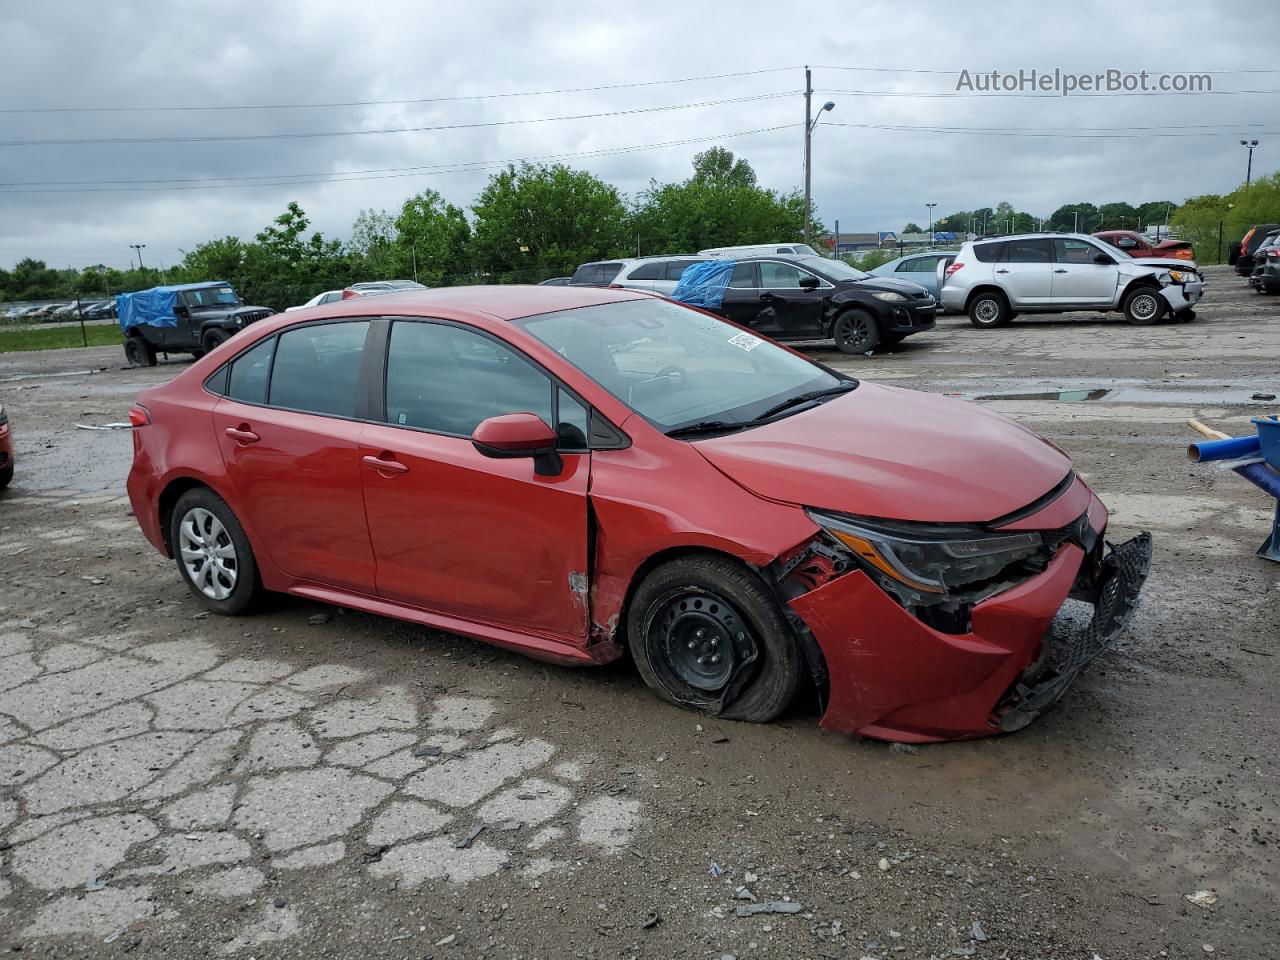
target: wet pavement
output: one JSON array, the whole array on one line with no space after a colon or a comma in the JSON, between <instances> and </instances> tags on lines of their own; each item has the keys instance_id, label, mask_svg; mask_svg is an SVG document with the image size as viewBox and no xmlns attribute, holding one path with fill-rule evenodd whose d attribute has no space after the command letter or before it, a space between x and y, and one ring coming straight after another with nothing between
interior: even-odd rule
<instances>
[{"instance_id":1,"label":"wet pavement","mask_svg":"<svg viewBox=\"0 0 1280 960\"><path fill-rule=\"evenodd\" d=\"M135 394L185 365L131 371L107 348L0 356L0 396L12 414L19 455L16 482L0 499L0 947L19 956L605 958L1128 958L1278 955L1275 903L1280 896L1280 724L1273 695L1280 677L1280 567L1252 556L1268 529L1273 502L1226 470L1186 462L1190 415L1233 433L1272 407L1251 395L1280 392L1280 298L1261 298L1214 269L1198 323L1140 328L1084 315L982 331L953 316L890 353L850 359L819 345L813 355L870 380L983 399L1064 447L1113 511L1111 540L1149 528L1157 540L1152 574L1135 624L1048 715L1014 736L907 751L821 732L809 701L767 727L712 721L656 702L625 663L594 671L549 667L451 635L285 597L240 620L208 616L137 532L121 487L132 454L129 432L77 429L124 420ZM740 916L737 907L780 903L779 911Z\"/></svg>"}]
</instances>

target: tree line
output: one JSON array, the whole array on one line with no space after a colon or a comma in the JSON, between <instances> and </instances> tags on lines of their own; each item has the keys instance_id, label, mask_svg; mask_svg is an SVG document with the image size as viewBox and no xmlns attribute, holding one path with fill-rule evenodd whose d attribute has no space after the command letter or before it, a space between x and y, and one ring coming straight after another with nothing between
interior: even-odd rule
<instances>
[{"instance_id":1,"label":"tree line","mask_svg":"<svg viewBox=\"0 0 1280 960\"><path fill-rule=\"evenodd\" d=\"M162 272L155 268L120 270L103 266L58 270L30 258L9 271L0 270L0 301L106 297L159 284L219 280L229 281L248 302L278 309L301 303L320 291L377 279L414 278L429 286L480 283L527 283L570 274L580 263L621 256L687 252L710 246L755 242L761 238L797 240L804 234L805 204L799 191L784 193L761 187L749 162L718 146L694 156L692 176L680 183L653 182L630 203L618 189L590 173L560 164L514 164L492 175L470 207L471 216L429 188L408 198L397 211L361 210L345 243L312 231L305 211L294 201L250 242L231 236L205 241L186 253L181 263ZM819 235L823 226L814 220L811 228Z\"/></svg>"},{"instance_id":2,"label":"tree line","mask_svg":"<svg viewBox=\"0 0 1280 960\"><path fill-rule=\"evenodd\" d=\"M970 232L982 235L1038 231L1093 233L1104 230L1139 230L1150 225L1164 225L1177 204L1163 200L1134 205L1123 201L1097 205L1087 202L1063 204L1047 217L1017 210L1010 203L1002 201L994 207L983 207L972 210L960 210L942 216L933 221L934 231L962 234ZM928 233L928 227L909 221L903 228L902 233Z\"/></svg>"}]
</instances>

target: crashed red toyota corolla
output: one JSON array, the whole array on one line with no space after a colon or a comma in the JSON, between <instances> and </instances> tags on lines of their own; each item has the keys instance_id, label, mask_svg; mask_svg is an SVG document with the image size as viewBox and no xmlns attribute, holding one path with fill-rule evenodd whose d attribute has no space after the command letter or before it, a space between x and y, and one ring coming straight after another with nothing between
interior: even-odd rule
<instances>
[{"instance_id":1,"label":"crashed red toyota corolla","mask_svg":"<svg viewBox=\"0 0 1280 960\"><path fill-rule=\"evenodd\" d=\"M467 287L356 299L263 320L202 358L170 383L144 391L132 413L135 459L127 485L139 525L209 608L225 614L243 614L263 591L281 591L441 628L563 664L603 664L629 649L646 683L669 702L729 718L766 722L784 710L804 682L818 686L828 729L893 740L923 741L980 736L1023 726L1054 701L1129 620L1148 569L1151 539L1145 534L1111 551L1102 542L1108 513L1060 450L1001 415L949 398L857 382L711 315L642 292L564 287ZM1095 604L1090 625L1072 632L1050 628L1069 596Z\"/></svg>"}]
</instances>

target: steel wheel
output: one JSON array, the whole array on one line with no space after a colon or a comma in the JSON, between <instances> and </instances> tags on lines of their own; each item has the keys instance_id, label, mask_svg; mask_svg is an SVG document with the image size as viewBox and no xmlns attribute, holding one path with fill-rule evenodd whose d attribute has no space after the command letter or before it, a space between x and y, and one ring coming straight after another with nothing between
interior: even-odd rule
<instances>
[{"instance_id":1,"label":"steel wheel","mask_svg":"<svg viewBox=\"0 0 1280 960\"><path fill-rule=\"evenodd\" d=\"M210 511L202 507L192 507L183 516L179 525L179 552L181 560L194 586L207 597L214 600L226 600L235 588L239 573L239 566L235 544L222 522Z\"/></svg>"},{"instance_id":2,"label":"steel wheel","mask_svg":"<svg viewBox=\"0 0 1280 960\"><path fill-rule=\"evenodd\" d=\"M663 597L651 610L648 639L651 651L658 654L668 673L681 683L702 692L716 694L725 689L733 677L735 670L756 648L746 625L735 609L723 598L713 593L677 589Z\"/></svg>"}]
</instances>

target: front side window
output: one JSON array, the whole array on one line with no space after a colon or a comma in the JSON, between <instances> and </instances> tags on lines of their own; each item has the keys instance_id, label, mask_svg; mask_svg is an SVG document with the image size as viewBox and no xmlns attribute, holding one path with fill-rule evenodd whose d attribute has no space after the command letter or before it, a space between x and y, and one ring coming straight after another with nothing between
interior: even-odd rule
<instances>
[{"instance_id":1,"label":"front side window","mask_svg":"<svg viewBox=\"0 0 1280 960\"><path fill-rule=\"evenodd\" d=\"M756 279L756 264L752 262L737 262L734 267L729 286L735 288L754 288L758 286Z\"/></svg>"},{"instance_id":2,"label":"front side window","mask_svg":"<svg viewBox=\"0 0 1280 960\"><path fill-rule=\"evenodd\" d=\"M664 430L708 419L740 424L759 416L784 399L812 390L831 388L845 382L805 358L721 320L668 301L646 298L567 310L525 318L515 322L624 403Z\"/></svg>"},{"instance_id":3,"label":"front side window","mask_svg":"<svg viewBox=\"0 0 1280 960\"><path fill-rule=\"evenodd\" d=\"M518 412L533 413L551 425L553 396L551 379L516 351L484 335L455 326L428 322L398 321L392 326L386 376L386 407L388 423L468 437L479 423L491 417Z\"/></svg>"},{"instance_id":4,"label":"front side window","mask_svg":"<svg viewBox=\"0 0 1280 960\"><path fill-rule=\"evenodd\" d=\"M247 403L264 404L267 398L267 389L276 342L276 336L267 338L236 358L231 368L226 395L235 400Z\"/></svg>"},{"instance_id":5,"label":"front side window","mask_svg":"<svg viewBox=\"0 0 1280 960\"><path fill-rule=\"evenodd\" d=\"M216 306L233 306L239 304L239 298L230 286L213 287L184 291L182 295L183 302L186 306L196 308Z\"/></svg>"},{"instance_id":6,"label":"front side window","mask_svg":"<svg viewBox=\"0 0 1280 960\"><path fill-rule=\"evenodd\" d=\"M1055 248L1055 255L1057 262L1081 264L1092 263L1099 250L1091 244L1085 241L1066 238L1060 238L1053 241Z\"/></svg>"},{"instance_id":7,"label":"front side window","mask_svg":"<svg viewBox=\"0 0 1280 960\"><path fill-rule=\"evenodd\" d=\"M369 326L368 320L306 326L286 331L280 335L270 382L268 403L272 406L347 418L356 416L356 397L364 342Z\"/></svg>"},{"instance_id":8,"label":"front side window","mask_svg":"<svg viewBox=\"0 0 1280 960\"><path fill-rule=\"evenodd\" d=\"M795 289L800 288L800 280L803 274L798 268L791 264L768 261L759 263L761 279L761 286L765 288L778 289L776 288Z\"/></svg>"}]
</instances>

